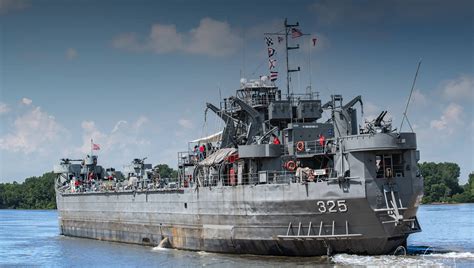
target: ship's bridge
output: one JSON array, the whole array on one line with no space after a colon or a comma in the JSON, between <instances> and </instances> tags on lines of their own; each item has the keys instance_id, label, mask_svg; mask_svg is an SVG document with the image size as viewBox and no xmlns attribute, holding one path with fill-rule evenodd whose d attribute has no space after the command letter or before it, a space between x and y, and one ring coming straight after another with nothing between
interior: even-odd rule
<instances>
[{"instance_id":1,"label":"ship's bridge","mask_svg":"<svg viewBox=\"0 0 474 268\"><path fill-rule=\"evenodd\" d=\"M243 78L240 81L240 89L236 90L235 96L242 100L246 103L254 108L264 107L268 107L270 103L281 99L281 92L272 81L268 80L268 77L262 76L260 79L250 80ZM228 111L231 110L235 110L235 104L229 98L225 98L221 104L221 107Z\"/></svg>"}]
</instances>

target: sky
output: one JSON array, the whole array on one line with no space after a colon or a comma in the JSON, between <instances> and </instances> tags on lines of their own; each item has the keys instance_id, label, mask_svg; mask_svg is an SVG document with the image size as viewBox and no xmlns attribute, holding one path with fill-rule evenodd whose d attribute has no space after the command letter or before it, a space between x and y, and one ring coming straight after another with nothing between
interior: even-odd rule
<instances>
[{"instance_id":1,"label":"sky","mask_svg":"<svg viewBox=\"0 0 474 268\"><path fill-rule=\"evenodd\" d=\"M21 181L30 176L38 176L49 171L62 157L81 158L90 151L91 139L100 146L99 161L103 166L121 168L134 158L147 157L150 164L165 163L176 168L177 152L187 150L187 141L210 134L224 126L215 115L204 116L205 102L211 102L218 105L221 98L235 93L241 77L251 79L268 74L267 54L264 33L281 31L285 17L290 23L299 22L301 31L308 36L289 40L292 45L300 44L301 49L290 52L290 67L301 66L301 72L292 74L291 86L294 93L303 93L309 85L325 101L333 94L342 94L347 101L360 94L364 102L364 118L371 119L387 109L394 126L399 128L418 62L422 62L408 112L408 118L417 136L422 161L454 162L460 165L462 184L474 169L474 128L473 107L474 101L473 2L432 0L330 1L305 0L299 1L216 1L77 0L0 0L0 182ZM283 46L275 42L277 69L281 74L276 84L284 90L286 84ZM317 38L316 46L312 47L311 38ZM411 131L406 122L402 131Z\"/></svg>"}]
</instances>

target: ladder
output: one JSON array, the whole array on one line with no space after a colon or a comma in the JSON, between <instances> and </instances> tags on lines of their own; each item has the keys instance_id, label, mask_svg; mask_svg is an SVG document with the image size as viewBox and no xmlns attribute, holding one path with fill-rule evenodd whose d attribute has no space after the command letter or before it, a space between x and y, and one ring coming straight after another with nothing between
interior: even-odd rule
<instances>
[{"instance_id":1,"label":"ladder","mask_svg":"<svg viewBox=\"0 0 474 268\"><path fill-rule=\"evenodd\" d=\"M288 226L286 235L278 235L278 238L284 240L330 240L345 239L349 239L362 236L362 234L352 233L349 232L349 224L347 220L345 222L345 232L341 233L336 233L336 225L334 219L330 225L324 225L324 221L320 221L318 230L315 233L313 230L313 225L310 221L306 232L304 227L300 221L298 224L297 231L296 235L294 229L297 228L293 226L291 221ZM328 227L330 228L330 234L325 234Z\"/></svg>"}]
</instances>

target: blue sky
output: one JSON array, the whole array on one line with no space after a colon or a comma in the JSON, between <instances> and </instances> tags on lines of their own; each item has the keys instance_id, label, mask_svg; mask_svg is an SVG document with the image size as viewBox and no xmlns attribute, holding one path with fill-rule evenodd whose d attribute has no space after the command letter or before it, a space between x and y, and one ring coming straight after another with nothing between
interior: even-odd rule
<instances>
[{"instance_id":1,"label":"blue sky","mask_svg":"<svg viewBox=\"0 0 474 268\"><path fill-rule=\"evenodd\" d=\"M324 101L332 94L342 93L347 100L361 93L365 103L365 117L373 117L383 110L388 109L396 127L399 126L418 60L424 59L408 114L417 134L422 161L452 161L462 166L461 182L466 181L467 174L474 170L474 146L473 93L474 89L473 44L473 4L469 1L283 1L113 1L0 0L0 181L23 180L26 176L40 175L49 170L62 157L80 158L88 151L90 139L100 144L99 161L106 166L121 167L133 158L147 156L152 163L167 163L175 167L177 152L186 148L187 141L211 133L223 124L212 115L204 123L204 105L207 101L218 103L220 90L222 96L230 95L239 85L240 75L253 79L267 72L264 32L280 30L284 18L300 22L302 31L318 38L317 46L311 49L309 37L292 40L303 48L292 54L291 65L301 66L302 72L292 77L293 92L303 92L310 80ZM276 46L279 72L283 73L282 48ZM277 84L283 89L286 81L281 76ZM311 77L309 68L311 58Z\"/></svg>"}]
</instances>

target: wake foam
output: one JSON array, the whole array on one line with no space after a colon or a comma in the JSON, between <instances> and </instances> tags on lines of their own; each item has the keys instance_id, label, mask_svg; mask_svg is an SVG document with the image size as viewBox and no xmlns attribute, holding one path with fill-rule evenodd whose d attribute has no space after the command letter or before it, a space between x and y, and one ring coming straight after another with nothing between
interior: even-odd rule
<instances>
[{"instance_id":1,"label":"wake foam","mask_svg":"<svg viewBox=\"0 0 474 268\"><path fill-rule=\"evenodd\" d=\"M157 247L153 247L152 250L155 251L165 251L170 249L160 246L155 246Z\"/></svg>"},{"instance_id":2,"label":"wake foam","mask_svg":"<svg viewBox=\"0 0 474 268\"><path fill-rule=\"evenodd\" d=\"M427 257L446 258L451 259L467 259L474 260L474 253L470 252L449 252L447 253L438 253L428 254L424 256Z\"/></svg>"},{"instance_id":3,"label":"wake foam","mask_svg":"<svg viewBox=\"0 0 474 268\"><path fill-rule=\"evenodd\" d=\"M386 255L376 256L367 256L344 254L337 254L331 257L331 260L336 264L354 266L402 266L406 267L419 266L451 266L459 261L461 263L468 264L466 263L474 264L474 253L470 252L448 252L446 253L438 253L401 256Z\"/></svg>"},{"instance_id":4,"label":"wake foam","mask_svg":"<svg viewBox=\"0 0 474 268\"><path fill-rule=\"evenodd\" d=\"M372 256L365 256L345 254L337 254L331 258L334 263L337 264L353 266L410 266L433 266L442 265L442 263L431 260L418 257L408 256L394 256L390 255Z\"/></svg>"}]
</instances>

